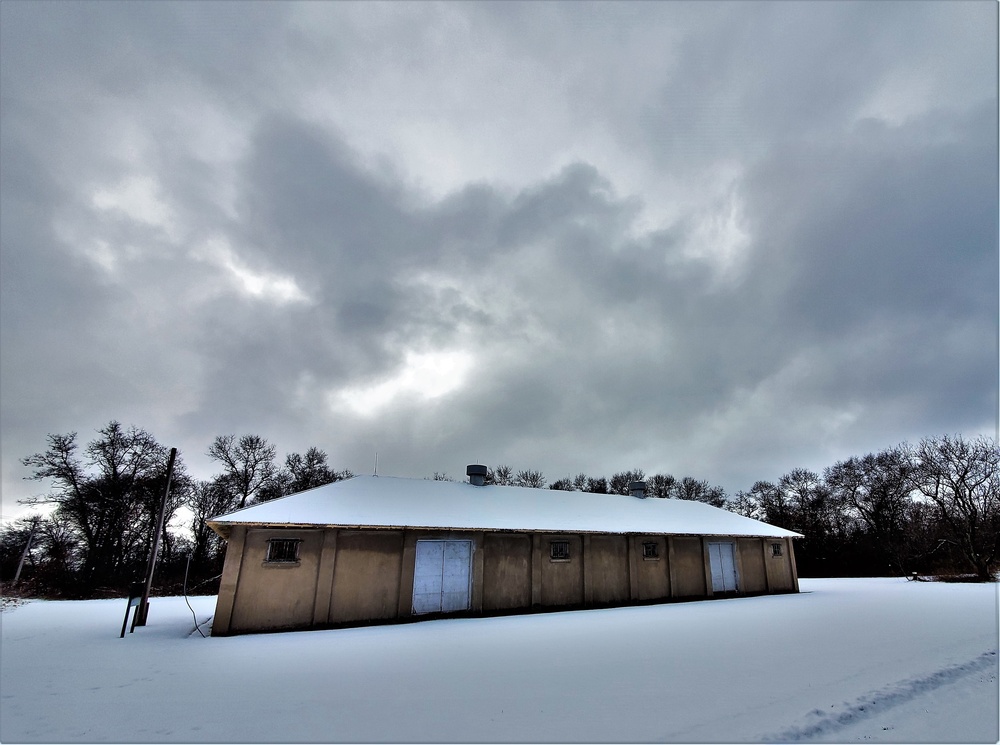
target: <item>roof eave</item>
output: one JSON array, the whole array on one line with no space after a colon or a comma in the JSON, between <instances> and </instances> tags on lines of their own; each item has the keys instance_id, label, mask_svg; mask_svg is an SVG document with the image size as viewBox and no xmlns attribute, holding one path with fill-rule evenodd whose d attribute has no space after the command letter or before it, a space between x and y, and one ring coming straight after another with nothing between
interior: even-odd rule
<instances>
[{"instance_id":1,"label":"roof eave","mask_svg":"<svg viewBox=\"0 0 1000 745\"><path fill-rule=\"evenodd\" d=\"M446 532L533 533L595 535L660 535L686 537L780 538L803 538L803 534L777 535L771 533L749 534L698 532L681 532L594 530L534 528L505 528L416 525L308 523L302 523L267 521L220 521L210 520L205 523L221 537L228 540L235 525L250 528L295 529L313 530L321 529L388 530L420 530Z\"/></svg>"}]
</instances>

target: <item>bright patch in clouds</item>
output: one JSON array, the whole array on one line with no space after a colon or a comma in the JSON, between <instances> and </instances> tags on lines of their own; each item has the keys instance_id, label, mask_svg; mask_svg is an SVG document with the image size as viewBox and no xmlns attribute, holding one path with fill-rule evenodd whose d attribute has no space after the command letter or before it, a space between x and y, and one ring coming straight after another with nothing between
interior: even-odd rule
<instances>
[{"instance_id":1,"label":"bright patch in clouds","mask_svg":"<svg viewBox=\"0 0 1000 745\"><path fill-rule=\"evenodd\" d=\"M747 252L751 244L751 236L747 231L742 196L734 189L730 189L726 196L718 200L698 220L687 249L687 254L692 258L708 261L714 265L721 279L734 279L739 275L747 259Z\"/></svg>"},{"instance_id":2,"label":"bright patch in clouds","mask_svg":"<svg viewBox=\"0 0 1000 745\"><path fill-rule=\"evenodd\" d=\"M363 385L350 388L331 395L331 404L335 409L345 406L360 415L371 415L402 398L407 399L430 400L438 398L460 387L465 381L473 362L472 354L460 351L419 353L408 352L402 370L394 376L373 385Z\"/></svg>"},{"instance_id":3,"label":"bright patch in clouds","mask_svg":"<svg viewBox=\"0 0 1000 745\"><path fill-rule=\"evenodd\" d=\"M309 298L298 285L294 278L275 273L251 269L239 256L225 239L216 237L207 241L198 257L225 270L238 290L251 297L270 301L280 305L299 302L309 302Z\"/></svg>"},{"instance_id":4,"label":"bright patch in clouds","mask_svg":"<svg viewBox=\"0 0 1000 745\"><path fill-rule=\"evenodd\" d=\"M96 264L109 273L114 272L117 266L117 256L107 241L97 239L89 247L85 246L83 249L85 255Z\"/></svg>"},{"instance_id":5,"label":"bright patch in clouds","mask_svg":"<svg viewBox=\"0 0 1000 745\"><path fill-rule=\"evenodd\" d=\"M170 224L173 218L171 208L159 197L157 181L149 176L131 176L124 179L115 187L98 189L92 196L91 201L93 206L103 211L122 213L133 220L170 231Z\"/></svg>"}]
</instances>

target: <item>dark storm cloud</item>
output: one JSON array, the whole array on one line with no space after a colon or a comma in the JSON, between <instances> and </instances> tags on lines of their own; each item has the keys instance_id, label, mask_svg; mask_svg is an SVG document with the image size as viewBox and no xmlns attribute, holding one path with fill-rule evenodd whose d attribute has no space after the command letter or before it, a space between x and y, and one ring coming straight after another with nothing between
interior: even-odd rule
<instances>
[{"instance_id":1,"label":"dark storm cloud","mask_svg":"<svg viewBox=\"0 0 1000 745\"><path fill-rule=\"evenodd\" d=\"M375 449L387 474L459 476L472 459L542 469L548 477L639 467L710 479L734 490L800 465L820 468L834 459L930 434L989 430L996 416L996 41L981 31L982 6L954 4L478 4L474 5L3 4L2 238L4 503L24 494L17 459L43 447L45 433L80 430L83 439L113 416L143 426L180 447L198 476L211 473L203 451L216 434L258 432L286 451L320 445L338 466L368 471Z\"/></svg>"},{"instance_id":2,"label":"dark storm cloud","mask_svg":"<svg viewBox=\"0 0 1000 745\"><path fill-rule=\"evenodd\" d=\"M748 175L745 186L756 235L754 268L748 279L768 297L781 317L776 319L791 348L854 337L863 340L867 327L927 325L928 343L941 340L942 328L961 334L970 321L988 333L996 303L997 259L990 222L996 206L996 146L987 133L996 127L995 113L982 109L955 123L959 134L954 137L917 136L906 130L928 130L928 122L916 122L890 137L880 125L865 125L836 147L798 146L777 154ZM967 344L964 354L984 375L976 389L989 384L988 344ZM895 356L903 374L911 345L890 346L880 354ZM961 407L963 394L954 402Z\"/></svg>"}]
</instances>

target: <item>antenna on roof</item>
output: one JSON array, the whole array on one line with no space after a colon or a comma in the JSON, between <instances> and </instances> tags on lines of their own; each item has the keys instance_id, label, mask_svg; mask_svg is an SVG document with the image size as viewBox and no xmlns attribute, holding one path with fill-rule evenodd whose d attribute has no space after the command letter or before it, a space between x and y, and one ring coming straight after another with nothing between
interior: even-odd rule
<instances>
[{"instance_id":1,"label":"antenna on roof","mask_svg":"<svg viewBox=\"0 0 1000 745\"><path fill-rule=\"evenodd\" d=\"M374 466L374 470L373 475L377 477L378 456L377 450L375 453Z\"/></svg>"}]
</instances>

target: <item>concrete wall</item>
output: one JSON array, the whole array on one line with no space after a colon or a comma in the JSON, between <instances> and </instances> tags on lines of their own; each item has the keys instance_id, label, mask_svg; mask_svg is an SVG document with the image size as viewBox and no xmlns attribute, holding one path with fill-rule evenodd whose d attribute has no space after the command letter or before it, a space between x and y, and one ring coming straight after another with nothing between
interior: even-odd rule
<instances>
[{"instance_id":1,"label":"concrete wall","mask_svg":"<svg viewBox=\"0 0 1000 745\"><path fill-rule=\"evenodd\" d=\"M676 536L670 538L670 547L669 556L671 584L673 589L672 597L682 598L689 597L702 597L710 594L711 584L706 582L707 557L705 556L702 539L698 537Z\"/></svg>"},{"instance_id":2,"label":"concrete wall","mask_svg":"<svg viewBox=\"0 0 1000 745\"><path fill-rule=\"evenodd\" d=\"M766 547L764 541L758 538L742 538L737 541L737 548L739 560L739 593L763 593L768 591L764 552Z\"/></svg>"},{"instance_id":3,"label":"concrete wall","mask_svg":"<svg viewBox=\"0 0 1000 745\"><path fill-rule=\"evenodd\" d=\"M421 539L472 541L470 614L487 614L536 608L580 607L712 596L705 538L686 536L594 534L547 534L411 530L295 529L234 526L230 535L213 628L215 635L397 620L412 617L412 595L416 542ZM798 586L791 539L734 538L739 593L797 592ZM268 539L288 537L300 540L298 562L279 564L265 562ZM551 557L550 546L555 541L569 544L569 560ZM655 544L650 556L644 555L644 543ZM781 555L774 555L771 544L781 544Z\"/></svg>"},{"instance_id":4,"label":"concrete wall","mask_svg":"<svg viewBox=\"0 0 1000 745\"><path fill-rule=\"evenodd\" d=\"M793 543L791 539L767 538L763 540L765 555L764 561L768 587L768 592L798 592L798 579L795 564ZM772 544L778 544L782 547L780 556L773 556Z\"/></svg>"},{"instance_id":5,"label":"concrete wall","mask_svg":"<svg viewBox=\"0 0 1000 745\"><path fill-rule=\"evenodd\" d=\"M589 535L584 537L586 549L583 559L587 587L586 602L597 604L624 604L630 600L628 541L625 535Z\"/></svg>"},{"instance_id":6,"label":"concrete wall","mask_svg":"<svg viewBox=\"0 0 1000 745\"><path fill-rule=\"evenodd\" d=\"M584 601L583 582L583 570L584 564L582 551L583 543L580 535L555 534L535 535L534 569L540 589L539 597L532 604L551 607L581 605ZM550 547L553 542L567 542L569 546L569 560L550 559Z\"/></svg>"},{"instance_id":7,"label":"concrete wall","mask_svg":"<svg viewBox=\"0 0 1000 745\"><path fill-rule=\"evenodd\" d=\"M336 561L333 576L331 603L328 618L317 622L339 623L396 618L398 611L400 588L400 572L403 554L403 531L359 531L339 530L337 537Z\"/></svg>"},{"instance_id":8,"label":"concrete wall","mask_svg":"<svg viewBox=\"0 0 1000 745\"><path fill-rule=\"evenodd\" d=\"M272 630L312 625L316 585L323 534L322 530L288 530L248 529L243 546L239 582L232 606L231 619L231 630ZM300 561L293 564L265 563L267 544L269 538L290 538L302 540L299 546Z\"/></svg>"},{"instance_id":9,"label":"concrete wall","mask_svg":"<svg viewBox=\"0 0 1000 745\"><path fill-rule=\"evenodd\" d=\"M670 569L668 539L663 536L635 536L630 566L634 566L635 570L637 590L637 599L643 601L671 598ZM643 554L643 544L648 542L655 543L657 556L653 558L646 558Z\"/></svg>"},{"instance_id":10,"label":"concrete wall","mask_svg":"<svg viewBox=\"0 0 1000 745\"><path fill-rule=\"evenodd\" d=\"M496 611L531 607L531 584L532 538L530 534L486 533L482 550L484 566L482 592L483 597L482 606L484 611Z\"/></svg>"}]
</instances>

